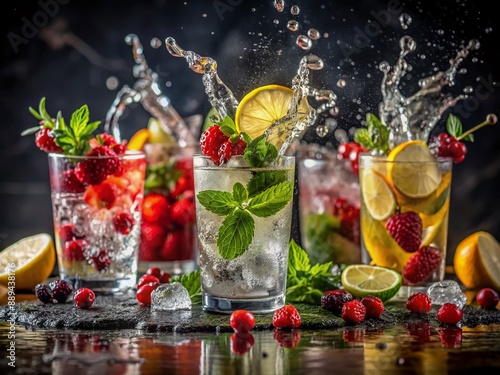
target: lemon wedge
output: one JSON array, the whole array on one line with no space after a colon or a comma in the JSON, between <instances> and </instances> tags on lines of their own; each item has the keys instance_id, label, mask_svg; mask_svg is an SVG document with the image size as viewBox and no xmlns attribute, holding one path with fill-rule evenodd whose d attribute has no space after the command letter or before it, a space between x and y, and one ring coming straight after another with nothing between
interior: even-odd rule
<instances>
[{"instance_id":1,"label":"lemon wedge","mask_svg":"<svg viewBox=\"0 0 500 375\"><path fill-rule=\"evenodd\" d=\"M135 133L134 133L127 144L127 148L131 150L133 150L140 151L148 140L150 135L150 131L147 129L142 128Z\"/></svg>"},{"instance_id":2,"label":"lemon wedge","mask_svg":"<svg viewBox=\"0 0 500 375\"><path fill-rule=\"evenodd\" d=\"M41 283L49 277L55 265L55 252L52 238L49 234L41 233L26 237L5 248L0 254L0 284L8 287L8 281L15 282L15 288L20 290L24 289L31 290L39 283Z\"/></svg>"},{"instance_id":3,"label":"lemon wedge","mask_svg":"<svg viewBox=\"0 0 500 375\"><path fill-rule=\"evenodd\" d=\"M242 99L237 108L235 116L235 126L237 131L247 133L252 139L261 135L276 121L282 118L288 114L289 107L293 97L293 90L287 87L278 85L266 85L253 90ZM300 103L296 117L277 126L269 140L272 143L279 149L286 139L289 133L289 127L292 121L304 121L310 110L306 99L304 97Z\"/></svg>"},{"instance_id":4,"label":"lemon wedge","mask_svg":"<svg viewBox=\"0 0 500 375\"><path fill-rule=\"evenodd\" d=\"M394 213L396 206L396 201L393 193L386 181L379 173L369 167L361 172L360 185L364 203L371 217L376 220L385 220Z\"/></svg>"},{"instance_id":5,"label":"lemon wedge","mask_svg":"<svg viewBox=\"0 0 500 375\"><path fill-rule=\"evenodd\" d=\"M390 162L388 168L388 176L389 180L394 187L405 196L412 198L422 198L427 197L436 191L441 182L442 177L435 158L430 152L425 142L418 140L413 140L399 145L390 152L387 159Z\"/></svg>"}]
</instances>

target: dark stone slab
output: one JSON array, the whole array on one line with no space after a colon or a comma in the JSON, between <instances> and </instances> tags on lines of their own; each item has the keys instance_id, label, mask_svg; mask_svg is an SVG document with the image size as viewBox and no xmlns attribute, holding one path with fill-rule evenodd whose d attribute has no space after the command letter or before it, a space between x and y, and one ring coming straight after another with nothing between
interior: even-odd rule
<instances>
[{"instance_id":1,"label":"dark stone slab","mask_svg":"<svg viewBox=\"0 0 500 375\"><path fill-rule=\"evenodd\" d=\"M17 303L14 307L4 306L0 307L0 321L8 322L13 320L16 324L35 328L81 330L100 330L135 329L145 332L222 332L233 331L229 325L229 315L203 312L200 305L194 305L192 310L168 311L156 312L147 307L141 307L133 296L123 297L110 297L98 296L93 308L85 310L76 308L72 302L45 305L35 301ZM380 319L369 319L355 326L357 328L376 329L394 325L427 322L434 326L440 326L435 310L423 315L409 312L402 303L386 303L386 309ZM302 318L301 329L333 329L354 326L347 324L339 317L317 306L302 304L295 304ZM479 325L500 324L500 309L487 310L468 305L463 310L462 326L473 327ZM272 329L272 314L258 314L256 318L255 330L265 330Z\"/></svg>"}]
</instances>

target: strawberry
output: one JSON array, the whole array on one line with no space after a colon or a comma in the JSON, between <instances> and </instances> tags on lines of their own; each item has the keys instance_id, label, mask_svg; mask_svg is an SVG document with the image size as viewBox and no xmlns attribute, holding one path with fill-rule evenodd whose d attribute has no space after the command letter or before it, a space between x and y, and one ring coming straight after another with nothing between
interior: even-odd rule
<instances>
[{"instance_id":1,"label":"strawberry","mask_svg":"<svg viewBox=\"0 0 500 375\"><path fill-rule=\"evenodd\" d=\"M353 300L353 296L348 292L344 290L332 290L324 292L321 298L321 307L326 310L331 312L337 315L341 315L343 305L348 302Z\"/></svg>"},{"instance_id":2,"label":"strawberry","mask_svg":"<svg viewBox=\"0 0 500 375\"><path fill-rule=\"evenodd\" d=\"M170 204L165 196L159 193L150 193L144 197L142 208L142 217L144 221L155 224L160 225L166 229L168 229L170 225L171 221L170 208Z\"/></svg>"},{"instance_id":3,"label":"strawberry","mask_svg":"<svg viewBox=\"0 0 500 375\"><path fill-rule=\"evenodd\" d=\"M129 234L131 230L135 223L133 216L130 212L122 212L117 214L112 218L112 220L113 224L116 231L122 234Z\"/></svg>"},{"instance_id":4,"label":"strawberry","mask_svg":"<svg viewBox=\"0 0 500 375\"><path fill-rule=\"evenodd\" d=\"M366 310L366 313L365 318L379 318L383 312L385 308L383 303L381 299L377 297L373 296L367 296L361 299L361 303L365 306Z\"/></svg>"},{"instance_id":5,"label":"strawberry","mask_svg":"<svg viewBox=\"0 0 500 375\"><path fill-rule=\"evenodd\" d=\"M63 172L62 183L62 192L73 193L80 193L84 191L85 187L77 177L74 171L74 169L68 169Z\"/></svg>"},{"instance_id":6,"label":"strawberry","mask_svg":"<svg viewBox=\"0 0 500 375\"><path fill-rule=\"evenodd\" d=\"M141 225L140 246L139 253L139 259L143 261L152 261L157 260L159 256L159 252L163 244L165 236L165 232L163 228L159 225L147 222L142 222Z\"/></svg>"},{"instance_id":7,"label":"strawberry","mask_svg":"<svg viewBox=\"0 0 500 375\"><path fill-rule=\"evenodd\" d=\"M410 258L404 267L402 273L403 279L406 285L416 284L426 280L429 277L440 267L442 260L441 250L430 246L427 246L420 249L414 254Z\"/></svg>"},{"instance_id":8,"label":"strawberry","mask_svg":"<svg viewBox=\"0 0 500 375\"><path fill-rule=\"evenodd\" d=\"M43 127L35 134L35 143L37 147L44 151L48 153L53 153L51 152L57 153L63 151L56 143L51 129L47 127Z\"/></svg>"},{"instance_id":9,"label":"strawberry","mask_svg":"<svg viewBox=\"0 0 500 375\"><path fill-rule=\"evenodd\" d=\"M78 163L75 169L75 173L78 179L84 184L97 185L104 181L109 175L119 175L124 172L122 162L115 152L109 146L98 146L87 153L86 155L92 157Z\"/></svg>"},{"instance_id":10,"label":"strawberry","mask_svg":"<svg viewBox=\"0 0 500 375\"><path fill-rule=\"evenodd\" d=\"M189 224L193 224L196 220L195 213L195 204L193 201L186 199L182 199L177 201L172 205L171 210L171 218L173 222L183 227Z\"/></svg>"},{"instance_id":11,"label":"strawberry","mask_svg":"<svg viewBox=\"0 0 500 375\"><path fill-rule=\"evenodd\" d=\"M202 153L206 156L210 157L217 165L220 164L220 160L219 151L221 147L229 138L228 136L224 134L218 125L213 125L205 130L202 134L200 138L200 145Z\"/></svg>"},{"instance_id":12,"label":"strawberry","mask_svg":"<svg viewBox=\"0 0 500 375\"><path fill-rule=\"evenodd\" d=\"M342 308L341 316L343 320L349 323L358 323L362 322L365 318L366 314L366 309L363 303L357 300L353 300L344 304Z\"/></svg>"},{"instance_id":13,"label":"strawberry","mask_svg":"<svg viewBox=\"0 0 500 375\"><path fill-rule=\"evenodd\" d=\"M242 139L238 139L236 142L232 142L230 139L222 144L218 152L219 164L226 162L233 156L239 155L243 155L246 148L246 143Z\"/></svg>"},{"instance_id":14,"label":"strawberry","mask_svg":"<svg viewBox=\"0 0 500 375\"><path fill-rule=\"evenodd\" d=\"M86 190L84 194L84 200L88 206L95 208L104 208L109 209L113 207L116 201L120 194L120 192L116 184L110 181L105 181L97 185L89 186Z\"/></svg>"},{"instance_id":15,"label":"strawberry","mask_svg":"<svg viewBox=\"0 0 500 375\"><path fill-rule=\"evenodd\" d=\"M69 261L81 261L85 260L85 253L88 248L88 242L82 239L76 239L74 240L70 240L65 242L63 248L63 258Z\"/></svg>"},{"instance_id":16,"label":"strawberry","mask_svg":"<svg viewBox=\"0 0 500 375\"><path fill-rule=\"evenodd\" d=\"M295 306L291 305L286 305L274 311L272 323L274 327L279 328L291 329L299 327L301 323L301 319L300 315Z\"/></svg>"},{"instance_id":17,"label":"strawberry","mask_svg":"<svg viewBox=\"0 0 500 375\"><path fill-rule=\"evenodd\" d=\"M419 249L420 245L423 228L421 218L415 212L410 211L402 213L397 213L388 218L386 222L386 229L402 249L407 252L412 253L416 252Z\"/></svg>"},{"instance_id":18,"label":"strawberry","mask_svg":"<svg viewBox=\"0 0 500 375\"><path fill-rule=\"evenodd\" d=\"M419 292L414 294L409 297L406 303L406 308L411 311L422 314L426 314L431 310L432 306L431 299L427 294L423 292Z\"/></svg>"},{"instance_id":19,"label":"strawberry","mask_svg":"<svg viewBox=\"0 0 500 375\"><path fill-rule=\"evenodd\" d=\"M462 311L459 307L452 303L444 303L439 309L437 315L438 320L442 323L451 325L455 325L461 320L463 315Z\"/></svg>"},{"instance_id":20,"label":"strawberry","mask_svg":"<svg viewBox=\"0 0 500 375\"><path fill-rule=\"evenodd\" d=\"M169 194L169 197L174 200L183 193L188 190L193 190L194 188L194 182L192 178L188 178L187 176L180 176L177 180L175 185Z\"/></svg>"},{"instance_id":21,"label":"strawberry","mask_svg":"<svg viewBox=\"0 0 500 375\"><path fill-rule=\"evenodd\" d=\"M230 325L235 332L244 333L248 333L255 325L255 318L254 314L249 311L245 310L236 310L231 313L230 319Z\"/></svg>"},{"instance_id":22,"label":"strawberry","mask_svg":"<svg viewBox=\"0 0 500 375\"><path fill-rule=\"evenodd\" d=\"M172 260L184 260L190 258L191 254L190 246L188 241L186 241L188 236L185 230L181 229L176 231L171 231L167 233L162 247L160 250L161 259L169 261Z\"/></svg>"}]
</instances>

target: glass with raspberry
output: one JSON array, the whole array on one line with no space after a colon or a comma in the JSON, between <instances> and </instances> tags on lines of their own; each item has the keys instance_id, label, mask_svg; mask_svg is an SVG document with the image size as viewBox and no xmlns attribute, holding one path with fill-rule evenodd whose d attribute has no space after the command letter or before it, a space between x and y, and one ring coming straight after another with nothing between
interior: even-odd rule
<instances>
[{"instance_id":1,"label":"glass with raspberry","mask_svg":"<svg viewBox=\"0 0 500 375\"><path fill-rule=\"evenodd\" d=\"M360 213L360 199L359 180L357 170L357 157L362 148L353 142L342 144L338 152L315 145L307 145L306 149L300 150L298 154L299 211L300 215L301 239L303 246L313 263L323 263L331 261L337 264L353 264L361 262L359 217ZM349 154L354 154L351 162Z\"/></svg>"}]
</instances>

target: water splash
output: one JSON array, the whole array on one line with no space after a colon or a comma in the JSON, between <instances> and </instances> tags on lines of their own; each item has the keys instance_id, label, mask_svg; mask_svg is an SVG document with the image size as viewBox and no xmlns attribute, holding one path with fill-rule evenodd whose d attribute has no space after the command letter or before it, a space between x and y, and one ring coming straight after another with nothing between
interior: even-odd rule
<instances>
[{"instance_id":1,"label":"water splash","mask_svg":"<svg viewBox=\"0 0 500 375\"><path fill-rule=\"evenodd\" d=\"M163 94L160 88L158 75L149 68L143 52L143 47L138 37L134 34L130 34L125 37L125 42L132 46L133 56L136 64L133 68L133 73L137 80L132 88L125 84L118 93L115 99L107 113L104 127L106 132L111 133L117 140L121 139L119 124L119 120L127 106L133 103L140 103L146 111L159 120L163 130L174 137L180 147L195 145L197 141L193 134L197 131L195 129L191 130L183 119L173 107L168 97Z\"/></svg>"},{"instance_id":2,"label":"water splash","mask_svg":"<svg viewBox=\"0 0 500 375\"><path fill-rule=\"evenodd\" d=\"M454 59L450 59L450 67L445 71L440 71L433 75L419 81L420 89L410 97L405 97L399 90L401 80L411 68L405 57L416 49L416 42L409 36L405 36L400 39L400 54L397 62L393 68L387 62L383 62L378 66L384 75L381 87L383 99L379 106L379 114L383 123L387 125L390 131L390 139L391 147L410 140L419 139L427 143L430 132L447 109L453 106L460 100L467 98L466 94L455 96L448 93L443 93L442 89L446 86L453 86L455 77L459 66L468 55L471 50L479 49L479 41L471 40L468 45L457 53Z\"/></svg>"},{"instance_id":3,"label":"water splash","mask_svg":"<svg viewBox=\"0 0 500 375\"><path fill-rule=\"evenodd\" d=\"M285 5L285 1L283 0L274 0L274 6L278 12L283 12Z\"/></svg>"}]
</instances>

